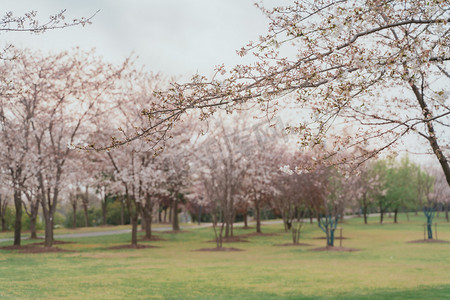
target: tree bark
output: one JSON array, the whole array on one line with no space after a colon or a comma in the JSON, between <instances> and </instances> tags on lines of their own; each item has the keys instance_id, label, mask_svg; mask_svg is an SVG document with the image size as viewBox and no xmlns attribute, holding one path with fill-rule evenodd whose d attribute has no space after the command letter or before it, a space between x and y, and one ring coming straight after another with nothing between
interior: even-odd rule
<instances>
[{"instance_id":1,"label":"tree bark","mask_svg":"<svg viewBox=\"0 0 450 300\"><path fill-rule=\"evenodd\" d=\"M425 122L428 133L427 139L429 142L434 154L438 160L445 175L447 183L450 187L450 167L445 155L442 151L438 143L432 120L430 120L433 116L427 105L423 96L423 86L422 91L416 86L411 79L410 84L412 89L421 108L423 116L424 116L425 120L429 120L431 121Z\"/></svg>"},{"instance_id":2,"label":"tree bark","mask_svg":"<svg viewBox=\"0 0 450 300\"><path fill-rule=\"evenodd\" d=\"M73 214L72 229L76 229L77 225L76 219L77 219L76 215L77 207L77 202L75 201L73 202L72 203Z\"/></svg>"},{"instance_id":3,"label":"tree bark","mask_svg":"<svg viewBox=\"0 0 450 300\"><path fill-rule=\"evenodd\" d=\"M21 242L21 238L22 216L22 205L21 192L19 189L15 188L14 193L14 201L16 213L15 216L14 237L14 245L16 246L20 246Z\"/></svg>"},{"instance_id":4,"label":"tree bark","mask_svg":"<svg viewBox=\"0 0 450 300\"><path fill-rule=\"evenodd\" d=\"M130 213L131 215L130 219L131 221L132 229L132 233L131 244L133 247L137 247L137 231L138 223L138 214L136 213Z\"/></svg>"},{"instance_id":5,"label":"tree bark","mask_svg":"<svg viewBox=\"0 0 450 300\"><path fill-rule=\"evenodd\" d=\"M449 210L450 202L447 202L445 206L445 213L446 221L449 222Z\"/></svg>"},{"instance_id":6,"label":"tree bark","mask_svg":"<svg viewBox=\"0 0 450 300\"><path fill-rule=\"evenodd\" d=\"M3 232L7 230L6 226L5 213L6 215L7 204L8 204L6 200L4 198L3 201L0 195L0 215L1 225L1 229Z\"/></svg>"},{"instance_id":7,"label":"tree bark","mask_svg":"<svg viewBox=\"0 0 450 300\"><path fill-rule=\"evenodd\" d=\"M85 222L85 227L89 227L89 223L88 208L89 201L88 196L88 186L86 186L85 189L85 194L82 200L83 200L82 203L84 212Z\"/></svg>"},{"instance_id":8,"label":"tree bark","mask_svg":"<svg viewBox=\"0 0 450 300\"><path fill-rule=\"evenodd\" d=\"M256 231L257 233L261 233L261 222L260 205L260 199L255 199L255 208L256 226Z\"/></svg>"},{"instance_id":9,"label":"tree bark","mask_svg":"<svg viewBox=\"0 0 450 300\"><path fill-rule=\"evenodd\" d=\"M398 209L397 207L394 211L394 223L397 223Z\"/></svg>"},{"instance_id":10,"label":"tree bark","mask_svg":"<svg viewBox=\"0 0 450 300\"><path fill-rule=\"evenodd\" d=\"M173 205L172 222L172 230L175 231L180 231L180 229L178 217L178 199L176 199L173 201Z\"/></svg>"},{"instance_id":11,"label":"tree bark","mask_svg":"<svg viewBox=\"0 0 450 300\"><path fill-rule=\"evenodd\" d=\"M125 207L123 198L121 197L120 201L121 205L121 225L125 225L125 216L124 211Z\"/></svg>"},{"instance_id":12,"label":"tree bark","mask_svg":"<svg viewBox=\"0 0 450 300\"><path fill-rule=\"evenodd\" d=\"M37 217L35 216L31 217L30 218L30 233L31 231L30 239L37 239L38 237L37 238L36 225Z\"/></svg>"},{"instance_id":13,"label":"tree bark","mask_svg":"<svg viewBox=\"0 0 450 300\"><path fill-rule=\"evenodd\" d=\"M101 201L102 215L103 225L107 225L107 197L105 194L103 201Z\"/></svg>"}]
</instances>

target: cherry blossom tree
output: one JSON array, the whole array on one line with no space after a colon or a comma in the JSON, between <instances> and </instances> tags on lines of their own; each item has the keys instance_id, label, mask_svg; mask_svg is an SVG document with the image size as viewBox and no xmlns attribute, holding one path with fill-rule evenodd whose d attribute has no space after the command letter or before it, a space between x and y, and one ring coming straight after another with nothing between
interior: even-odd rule
<instances>
[{"instance_id":1,"label":"cherry blossom tree","mask_svg":"<svg viewBox=\"0 0 450 300\"><path fill-rule=\"evenodd\" d=\"M2 188L1 190L0 197L0 216L1 230L2 232L7 230L6 225L6 221L5 217L9 202L8 196L6 191Z\"/></svg>"},{"instance_id":2,"label":"cherry blossom tree","mask_svg":"<svg viewBox=\"0 0 450 300\"><path fill-rule=\"evenodd\" d=\"M449 123L449 91L442 88L450 81L449 69L450 9L449 1L382 1L360 0L344 1L326 0L305 2L295 1L290 5L268 9L257 5L269 20L268 33L238 51L240 55L254 54L256 62L227 69L222 65L216 68L216 72L211 78L196 74L189 83L173 84L171 88L160 92L161 102L150 104L144 112L150 119L147 127L132 137L114 140L111 146L121 145L131 139L145 136L163 124L169 126L188 110L198 110L202 119L206 119L220 109L231 111L239 109L243 102L259 105L270 116L287 102L293 104L304 112L299 116L298 125L293 125L288 128L299 134L304 145L324 144L324 137L328 138L333 147L324 147L320 160L332 157L342 149L363 148L362 152L350 151L358 155L346 158L357 166L382 151L394 147L411 135L423 138L439 162L450 186L450 169L448 161L448 137L445 133ZM346 129L350 134L343 136L336 134ZM311 118L302 118L309 112Z\"/></svg>"},{"instance_id":3,"label":"cherry blossom tree","mask_svg":"<svg viewBox=\"0 0 450 300\"><path fill-rule=\"evenodd\" d=\"M34 161L34 174L38 181L41 201L46 227L46 237L45 246L50 247L53 241L53 218L58 201L65 164L70 158L73 152L68 146L89 133L91 122L94 116L102 112L100 103L105 101L107 92L111 91L120 75L125 73L129 61L119 66L105 63L92 52L86 52L76 49L71 52L63 52L56 55L44 56L39 53L24 50L25 55L20 55L17 59L3 61L5 67L15 71L6 73L8 80L14 84L7 90L8 100L12 107L9 111L24 112L15 115L15 119L22 127L15 137L22 140L16 145L22 145L26 151L11 151L18 155L22 162L14 166L24 165L24 159ZM23 167L13 173L17 185L22 185ZM17 187L16 198L21 198ZM26 153L31 153L32 157L27 158ZM8 140L13 142L12 138Z\"/></svg>"}]
</instances>

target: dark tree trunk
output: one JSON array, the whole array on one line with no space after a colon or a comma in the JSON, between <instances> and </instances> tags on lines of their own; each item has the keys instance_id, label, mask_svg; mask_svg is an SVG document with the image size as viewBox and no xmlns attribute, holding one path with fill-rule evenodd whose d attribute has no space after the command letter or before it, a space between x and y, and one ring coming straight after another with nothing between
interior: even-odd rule
<instances>
[{"instance_id":1,"label":"dark tree trunk","mask_svg":"<svg viewBox=\"0 0 450 300\"><path fill-rule=\"evenodd\" d=\"M37 239L38 237L37 238L36 225L37 218L36 216L32 216L31 218L30 216L30 233L31 231L30 239Z\"/></svg>"},{"instance_id":2,"label":"dark tree trunk","mask_svg":"<svg viewBox=\"0 0 450 300\"><path fill-rule=\"evenodd\" d=\"M89 225L88 209L88 207L87 203L83 203L84 217L85 227L88 227Z\"/></svg>"},{"instance_id":3,"label":"dark tree trunk","mask_svg":"<svg viewBox=\"0 0 450 300\"><path fill-rule=\"evenodd\" d=\"M125 208L124 201L122 197L121 198L120 202L121 204L121 209L120 213L121 215L120 214L121 218L121 225L125 225L125 211L124 213Z\"/></svg>"},{"instance_id":4,"label":"dark tree trunk","mask_svg":"<svg viewBox=\"0 0 450 300\"><path fill-rule=\"evenodd\" d=\"M77 219L76 215L77 209L77 202L72 202L73 213L72 228L72 229L76 229L77 225Z\"/></svg>"},{"instance_id":5,"label":"dark tree trunk","mask_svg":"<svg viewBox=\"0 0 450 300\"><path fill-rule=\"evenodd\" d=\"M148 217L148 218L145 223L145 238L147 239L151 239L152 235L152 218L151 213Z\"/></svg>"},{"instance_id":6,"label":"dark tree trunk","mask_svg":"<svg viewBox=\"0 0 450 300\"><path fill-rule=\"evenodd\" d=\"M35 201L30 203L30 208L31 212L29 216L30 218L30 228L31 234L30 238L33 239L37 239L36 225L40 202L39 201Z\"/></svg>"},{"instance_id":7,"label":"dark tree trunk","mask_svg":"<svg viewBox=\"0 0 450 300\"><path fill-rule=\"evenodd\" d=\"M225 224L225 238L229 237L230 235L230 224L231 223L227 222Z\"/></svg>"},{"instance_id":8,"label":"dark tree trunk","mask_svg":"<svg viewBox=\"0 0 450 300\"><path fill-rule=\"evenodd\" d=\"M130 211L131 216L130 219L132 227L132 233L131 244L133 247L137 247L137 236L138 218L138 214L133 212L132 214Z\"/></svg>"},{"instance_id":9,"label":"dark tree trunk","mask_svg":"<svg viewBox=\"0 0 450 300\"><path fill-rule=\"evenodd\" d=\"M447 202L445 206L445 213L446 221L449 222L449 210L450 202Z\"/></svg>"},{"instance_id":10,"label":"dark tree trunk","mask_svg":"<svg viewBox=\"0 0 450 300\"><path fill-rule=\"evenodd\" d=\"M5 217L7 206L7 201L4 199L2 200L0 195L0 213L1 227L1 231L3 231L3 232L7 230L6 226L6 222Z\"/></svg>"},{"instance_id":11,"label":"dark tree trunk","mask_svg":"<svg viewBox=\"0 0 450 300\"><path fill-rule=\"evenodd\" d=\"M54 238L53 237L53 219L50 215L46 215L48 216L45 216L45 247L52 247Z\"/></svg>"},{"instance_id":12,"label":"dark tree trunk","mask_svg":"<svg viewBox=\"0 0 450 300\"><path fill-rule=\"evenodd\" d=\"M260 201L259 199L255 199L255 208L256 226L256 231L257 233L261 233L261 220L260 205Z\"/></svg>"},{"instance_id":13,"label":"dark tree trunk","mask_svg":"<svg viewBox=\"0 0 450 300\"><path fill-rule=\"evenodd\" d=\"M172 230L175 231L180 231L180 229L178 217L178 200L174 200L173 203L172 223Z\"/></svg>"},{"instance_id":14,"label":"dark tree trunk","mask_svg":"<svg viewBox=\"0 0 450 300\"><path fill-rule=\"evenodd\" d=\"M102 213L103 225L107 225L107 197L105 194L103 201L101 203Z\"/></svg>"},{"instance_id":15,"label":"dark tree trunk","mask_svg":"<svg viewBox=\"0 0 450 300\"><path fill-rule=\"evenodd\" d=\"M445 154L442 152L441 148L438 143L432 120L424 123L428 132L428 136L426 137L429 142L433 152L438 160L445 175L447 183L450 187L450 167ZM425 120L430 120L433 116L427 105L423 96L423 87L420 89L411 79L410 84L412 89L421 108L423 116L424 116Z\"/></svg>"},{"instance_id":16,"label":"dark tree trunk","mask_svg":"<svg viewBox=\"0 0 450 300\"><path fill-rule=\"evenodd\" d=\"M166 223L167 223L167 207L165 207L164 210L164 217L163 222Z\"/></svg>"},{"instance_id":17,"label":"dark tree trunk","mask_svg":"<svg viewBox=\"0 0 450 300\"><path fill-rule=\"evenodd\" d=\"M160 207L158 210L158 222L161 223L162 223L162 210Z\"/></svg>"},{"instance_id":18,"label":"dark tree trunk","mask_svg":"<svg viewBox=\"0 0 450 300\"><path fill-rule=\"evenodd\" d=\"M384 216L384 212L383 207L381 203L381 201L379 205L380 211L380 224L383 224Z\"/></svg>"},{"instance_id":19,"label":"dark tree trunk","mask_svg":"<svg viewBox=\"0 0 450 300\"><path fill-rule=\"evenodd\" d=\"M364 224L368 224L367 217L368 208L366 194L365 192L363 195L363 200L362 211L364 219Z\"/></svg>"},{"instance_id":20,"label":"dark tree trunk","mask_svg":"<svg viewBox=\"0 0 450 300\"><path fill-rule=\"evenodd\" d=\"M17 189L14 192L14 201L16 213L15 216L14 237L14 245L16 246L20 246L21 242L21 238L22 216L22 206L21 191Z\"/></svg>"},{"instance_id":21,"label":"dark tree trunk","mask_svg":"<svg viewBox=\"0 0 450 300\"><path fill-rule=\"evenodd\" d=\"M394 211L394 223L397 223L398 212L398 208L397 207Z\"/></svg>"},{"instance_id":22,"label":"dark tree trunk","mask_svg":"<svg viewBox=\"0 0 450 300\"><path fill-rule=\"evenodd\" d=\"M248 214L246 209L243 215L244 223L244 228L248 228Z\"/></svg>"}]
</instances>

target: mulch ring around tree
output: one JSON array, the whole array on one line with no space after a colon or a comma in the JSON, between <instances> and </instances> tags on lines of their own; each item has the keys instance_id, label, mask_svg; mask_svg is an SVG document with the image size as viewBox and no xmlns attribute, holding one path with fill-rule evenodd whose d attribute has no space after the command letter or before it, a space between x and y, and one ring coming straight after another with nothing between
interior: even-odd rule
<instances>
[{"instance_id":1,"label":"mulch ring around tree","mask_svg":"<svg viewBox=\"0 0 450 300\"><path fill-rule=\"evenodd\" d=\"M166 234L172 234L185 233L189 233L189 231L179 230L171 230L169 231L160 231L161 233Z\"/></svg>"},{"instance_id":2,"label":"mulch ring around tree","mask_svg":"<svg viewBox=\"0 0 450 300\"><path fill-rule=\"evenodd\" d=\"M409 241L406 243L450 243L449 241L434 239L428 239L424 240L423 239L419 240Z\"/></svg>"},{"instance_id":3,"label":"mulch ring around tree","mask_svg":"<svg viewBox=\"0 0 450 300\"><path fill-rule=\"evenodd\" d=\"M353 248L339 247L333 246L335 247L322 247L310 249L310 251L322 251L345 252L351 252L360 251L360 249Z\"/></svg>"},{"instance_id":4,"label":"mulch ring around tree","mask_svg":"<svg viewBox=\"0 0 450 300\"><path fill-rule=\"evenodd\" d=\"M255 232L251 232L253 233L242 234L237 237L239 237L243 238L259 236L278 236L281 234L275 233L269 233Z\"/></svg>"},{"instance_id":5,"label":"mulch ring around tree","mask_svg":"<svg viewBox=\"0 0 450 300\"><path fill-rule=\"evenodd\" d=\"M340 239L344 240L349 239L348 237L344 237L343 235L342 239L340 236L334 236L334 239L337 240L342 240ZM325 237L315 237L312 239L317 239L324 240L327 238Z\"/></svg>"},{"instance_id":6,"label":"mulch ring around tree","mask_svg":"<svg viewBox=\"0 0 450 300\"><path fill-rule=\"evenodd\" d=\"M223 237L222 240L223 243L228 243L241 242L245 242L243 243L250 242L247 240L242 238L242 236L233 236L229 237ZM216 243L216 241L215 239L213 240L206 241L212 243Z\"/></svg>"},{"instance_id":7,"label":"mulch ring around tree","mask_svg":"<svg viewBox=\"0 0 450 300\"><path fill-rule=\"evenodd\" d=\"M125 244L127 245L122 245L114 246L106 248L106 249L111 250L131 249L137 249L154 248L161 248L157 246L148 245L136 244L138 245Z\"/></svg>"},{"instance_id":8,"label":"mulch ring around tree","mask_svg":"<svg viewBox=\"0 0 450 300\"><path fill-rule=\"evenodd\" d=\"M75 251L63 249L56 247L43 247L44 243L35 243L31 244L19 246L11 245L13 246L6 246L0 247L0 249L5 250L17 250L17 252L22 253L44 253L65 252L75 252ZM71 243L67 242L59 241L59 244ZM55 240L53 244L58 244Z\"/></svg>"},{"instance_id":9,"label":"mulch ring around tree","mask_svg":"<svg viewBox=\"0 0 450 300\"><path fill-rule=\"evenodd\" d=\"M139 239L139 241L166 241L166 239L159 236L152 235L150 238L145 237L145 236Z\"/></svg>"},{"instance_id":10,"label":"mulch ring around tree","mask_svg":"<svg viewBox=\"0 0 450 300\"><path fill-rule=\"evenodd\" d=\"M298 244L290 243L284 243L282 244L275 244L274 246L288 247L289 246L313 246L312 244L304 243L296 243Z\"/></svg>"},{"instance_id":11,"label":"mulch ring around tree","mask_svg":"<svg viewBox=\"0 0 450 300\"><path fill-rule=\"evenodd\" d=\"M193 251L208 252L233 252L246 251L241 249L235 248L226 248L224 247L220 248L214 247L216 248L203 248L195 250Z\"/></svg>"}]
</instances>

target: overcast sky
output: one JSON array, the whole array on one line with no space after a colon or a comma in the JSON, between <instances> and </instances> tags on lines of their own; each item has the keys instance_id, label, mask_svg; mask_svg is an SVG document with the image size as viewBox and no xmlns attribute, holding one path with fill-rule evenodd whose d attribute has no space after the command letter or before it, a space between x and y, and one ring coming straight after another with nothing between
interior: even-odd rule
<instances>
[{"instance_id":1,"label":"overcast sky","mask_svg":"<svg viewBox=\"0 0 450 300\"><path fill-rule=\"evenodd\" d=\"M63 9L67 9L67 19L90 16L100 9L100 11L93 19L93 23L85 27L81 26L51 31L38 35L26 33L3 33L0 37L1 43L9 43L22 47L37 48L47 51L66 50L76 46L88 49L96 48L97 52L109 60L118 62L133 53L139 57L139 62L143 64L150 70L172 76L182 76L186 78L196 72L207 75L211 74L214 66L224 63L231 66L243 60L234 52L266 31L268 20L254 5L254 0L84 0L0 0L2 7L2 15L7 11L11 11L17 16L31 10L38 10L38 17L43 22L47 20L49 15L57 13ZM275 1L265 1L273 6Z\"/></svg>"}]
</instances>

